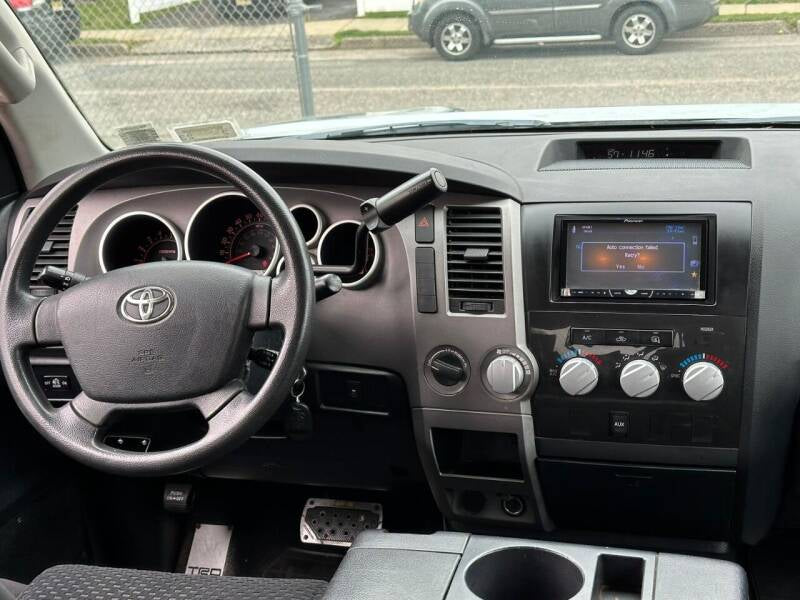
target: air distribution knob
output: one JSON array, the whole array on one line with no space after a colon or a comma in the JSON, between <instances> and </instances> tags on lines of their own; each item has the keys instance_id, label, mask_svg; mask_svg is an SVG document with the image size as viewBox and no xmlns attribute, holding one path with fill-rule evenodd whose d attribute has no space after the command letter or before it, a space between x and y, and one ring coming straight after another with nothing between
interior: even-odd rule
<instances>
[{"instance_id":1,"label":"air distribution knob","mask_svg":"<svg viewBox=\"0 0 800 600\"><path fill-rule=\"evenodd\" d=\"M521 387L525 375L523 365L516 357L505 355L493 359L486 368L486 381L490 389L495 393L499 395L513 394Z\"/></svg>"},{"instance_id":2,"label":"air distribution knob","mask_svg":"<svg viewBox=\"0 0 800 600\"><path fill-rule=\"evenodd\" d=\"M660 375L656 366L652 363L646 360L639 359L630 362L623 368L620 374L620 384L623 390L629 397L638 398L643 398L652 395L658 388L660 384Z\"/></svg>"},{"instance_id":3,"label":"air distribution knob","mask_svg":"<svg viewBox=\"0 0 800 600\"><path fill-rule=\"evenodd\" d=\"M572 396L576 396L585 395L591 392L597 385L599 378L598 370L594 364L590 360L580 357L572 358L565 362L561 368L559 379L559 383L563 391Z\"/></svg>"},{"instance_id":4,"label":"air distribution knob","mask_svg":"<svg viewBox=\"0 0 800 600\"><path fill-rule=\"evenodd\" d=\"M685 392L692 400L699 401L709 401L718 397L724 389L724 377L720 368L710 362L704 361L694 363L687 368L682 377L682 384Z\"/></svg>"}]
</instances>

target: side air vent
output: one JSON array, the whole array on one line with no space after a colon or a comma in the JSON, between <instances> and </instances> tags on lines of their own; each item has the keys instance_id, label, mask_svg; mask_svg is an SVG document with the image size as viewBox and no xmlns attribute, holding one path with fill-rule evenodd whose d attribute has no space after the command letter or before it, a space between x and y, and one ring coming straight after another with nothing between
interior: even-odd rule
<instances>
[{"instance_id":1,"label":"side air vent","mask_svg":"<svg viewBox=\"0 0 800 600\"><path fill-rule=\"evenodd\" d=\"M66 269L67 265L71 232L77 210L77 206L71 209L61 220L47 239L37 258L30 282L30 289L32 294L38 296L47 296L54 292L50 287L37 284L36 279L41 271L48 265ZM32 210L30 209L25 217L26 220Z\"/></svg>"},{"instance_id":2,"label":"side air vent","mask_svg":"<svg viewBox=\"0 0 800 600\"><path fill-rule=\"evenodd\" d=\"M502 220L500 208L492 207L447 207L447 277L449 301L449 308L451 312L483 314L501 314L505 312L503 246Z\"/></svg>"}]
</instances>

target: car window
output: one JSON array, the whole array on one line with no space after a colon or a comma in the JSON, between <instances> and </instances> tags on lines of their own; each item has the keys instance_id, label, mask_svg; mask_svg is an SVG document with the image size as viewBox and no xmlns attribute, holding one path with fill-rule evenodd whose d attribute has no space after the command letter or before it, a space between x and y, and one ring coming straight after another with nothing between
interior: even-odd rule
<instances>
[{"instance_id":1,"label":"car window","mask_svg":"<svg viewBox=\"0 0 800 600\"><path fill-rule=\"evenodd\" d=\"M312 134L392 123L461 122L465 111L491 121L491 111L526 111L543 122L587 120L583 114L556 111L589 107L630 107L615 113L618 119L634 119L645 114L642 107L704 105L706 118L757 116L764 120L763 104L780 108L782 118L796 116L786 105L800 99L800 78L796 70L800 48L797 5L765 0L745 4L739 0L661 0L645 3L615 0L329 0L307 5L298 0L7 0L101 138L112 147L156 140L196 141L242 137ZM647 116L653 121L691 113L665 110Z\"/></svg>"}]
</instances>

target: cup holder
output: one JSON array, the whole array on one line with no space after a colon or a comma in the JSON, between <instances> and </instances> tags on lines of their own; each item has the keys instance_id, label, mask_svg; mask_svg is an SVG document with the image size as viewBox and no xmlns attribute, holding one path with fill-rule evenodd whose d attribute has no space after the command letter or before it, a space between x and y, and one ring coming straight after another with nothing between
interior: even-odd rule
<instances>
[{"instance_id":1,"label":"cup holder","mask_svg":"<svg viewBox=\"0 0 800 600\"><path fill-rule=\"evenodd\" d=\"M503 549L484 555L469 566L465 576L466 584L472 593L484 600L507 600L521 598L528 600L567 600L575 596L583 588L584 580L582 572L572 561L558 554L535 547L513 547Z\"/></svg>"}]
</instances>

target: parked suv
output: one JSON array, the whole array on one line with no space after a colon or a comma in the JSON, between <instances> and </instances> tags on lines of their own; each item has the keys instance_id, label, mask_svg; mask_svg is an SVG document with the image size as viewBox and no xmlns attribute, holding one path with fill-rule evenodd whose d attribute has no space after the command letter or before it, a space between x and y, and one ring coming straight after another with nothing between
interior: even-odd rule
<instances>
[{"instance_id":1,"label":"parked suv","mask_svg":"<svg viewBox=\"0 0 800 600\"><path fill-rule=\"evenodd\" d=\"M656 49L666 33L682 30L702 25L719 12L719 0L648 0L644 2L628 0L417 0L409 16L409 29L437 50L442 57L449 60L466 60L478 54L484 46L517 45L551 42L576 42L611 39L624 54L648 54Z\"/></svg>"},{"instance_id":2,"label":"parked suv","mask_svg":"<svg viewBox=\"0 0 800 600\"><path fill-rule=\"evenodd\" d=\"M10 0L9 4L17 14L40 49L51 58L62 54L67 45L79 38L81 31L81 19L74 0Z\"/></svg>"}]
</instances>

